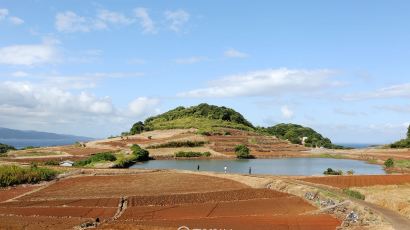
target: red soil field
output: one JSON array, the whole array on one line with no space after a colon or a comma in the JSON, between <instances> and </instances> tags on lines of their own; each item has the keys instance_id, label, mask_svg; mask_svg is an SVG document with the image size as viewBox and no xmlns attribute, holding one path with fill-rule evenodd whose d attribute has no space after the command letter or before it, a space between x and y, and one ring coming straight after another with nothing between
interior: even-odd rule
<instances>
[{"instance_id":1,"label":"red soil field","mask_svg":"<svg viewBox=\"0 0 410 230\"><path fill-rule=\"evenodd\" d=\"M231 229L240 230L244 229L249 230L249 229L268 230L274 229L277 230L333 230L341 224L340 221L329 215L278 215L274 216L238 216L226 217L206 218L190 219L168 220L136 221L119 221L109 224L101 226L102 229L135 229L136 224L137 225L143 226L136 229L162 229L162 227L169 229L172 227L177 228L180 226L186 226L192 229Z\"/></svg>"},{"instance_id":2,"label":"red soil field","mask_svg":"<svg viewBox=\"0 0 410 230\"><path fill-rule=\"evenodd\" d=\"M186 193L200 192L223 191L235 190L249 187L245 185L231 180L207 176L181 173L161 172L151 172L132 175L98 176L85 176L66 179L58 182L38 192L23 197L24 200L64 199L104 198L118 198L122 196L150 195L154 194L158 195Z\"/></svg>"},{"instance_id":3,"label":"red soil field","mask_svg":"<svg viewBox=\"0 0 410 230\"><path fill-rule=\"evenodd\" d=\"M83 199L71 200L73 199L67 200L52 200L30 201L16 201L10 202L0 203L0 207L56 207L60 206L71 207L111 207L115 208L117 207L119 203L119 199L117 198L103 198L99 199Z\"/></svg>"},{"instance_id":4,"label":"red soil field","mask_svg":"<svg viewBox=\"0 0 410 230\"><path fill-rule=\"evenodd\" d=\"M410 174L405 175L369 175L347 176L336 176L316 177L312 177L301 179L301 180L313 183L327 185L340 188L357 187L363 187L377 185L390 185L410 183Z\"/></svg>"},{"instance_id":5,"label":"red soil field","mask_svg":"<svg viewBox=\"0 0 410 230\"><path fill-rule=\"evenodd\" d=\"M128 208L121 217L122 220L130 219L135 220L153 220L164 219L168 220L200 218L211 217L236 216L263 215L294 214L298 214L317 209L300 198L296 197L286 197L284 198L257 199L236 201L212 203L206 203L188 204L172 206L137 206Z\"/></svg>"},{"instance_id":6,"label":"red soil field","mask_svg":"<svg viewBox=\"0 0 410 230\"><path fill-rule=\"evenodd\" d=\"M60 151L73 155L90 155L103 152L108 152L113 150L101 148L82 147L70 146L62 146L60 147L51 147L49 148L53 151Z\"/></svg>"},{"instance_id":7,"label":"red soil field","mask_svg":"<svg viewBox=\"0 0 410 230\"><path fill-rule=\"evenodd\" d=\"M244 189L228 191L223 191L203 193L176 194L174 195L148 196L136 196L128 198L128 206L136 206L153 205L162 206L167 205L186 204L199 203L210 202L233 201L253 199L264 198L270 198L289 197L289 194L283 193L268 189L255 189L247 188L249 189Z\"/></svg>"},{"instance_id":8,"label":"red soil field","mask_svg":"<svg viewBox=\"0 0 410 230\"><path fill-rule=\"evenodd\" d=\"M16 187L10 187L2 189L0 189L0 202L2 202L13 198L38 188L38 186L18 186Z\"/></svg>"},{"instance_id":9,"label":"red soil field","mask_svg":"<svg viewBox=\"0 0 410 230\"><path fill-rule=\"evenodd\" d=\"M0 216L0 229L6 229L11 230L18 229L33 230L56 229L73 229L74 226L77 226L84 222L91 221L91 219L73 217L71 218L63 218L43 217L39 217L17 216Z\"/></svg>"},{"instance_id":10,"label":"red soil field","mask_svg":"<svg viewBox=\"0 0 410 230\"><path fill-rule=\"evenodd\" d=\"M2 214L4 215L9 214L25 216L42 216L65 217L79 217L94 218L98 217L102 219L113 217L117 210L117 208L94 208L72 207L26 207L28 208L22 207L8 207L6 208L0 208L0 215Z\"/></svg>"}]
</instances>

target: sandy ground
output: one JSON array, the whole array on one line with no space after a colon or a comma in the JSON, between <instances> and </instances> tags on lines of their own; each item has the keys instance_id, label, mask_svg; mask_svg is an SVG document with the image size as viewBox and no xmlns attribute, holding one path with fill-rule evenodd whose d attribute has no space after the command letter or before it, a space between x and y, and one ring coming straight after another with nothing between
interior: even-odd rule
<instances>
[{"instance_id":1,"label":"sandy ground","mask_svg":"<svg viewBox=\"0 0 410 230\"><path fill-rule=\"evenodd\" d=\"M352 189L360 192L366 196L365 200L367 201L398 212L404 216L410 219L410 182L409 184L399 185L381 185L366 187L356 187Z\"/></svg>"}]
</instances>

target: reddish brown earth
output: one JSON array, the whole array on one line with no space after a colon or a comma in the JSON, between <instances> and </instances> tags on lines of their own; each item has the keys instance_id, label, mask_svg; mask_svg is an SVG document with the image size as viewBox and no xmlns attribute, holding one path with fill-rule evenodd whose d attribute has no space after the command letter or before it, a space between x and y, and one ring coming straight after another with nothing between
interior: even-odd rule
<instances>
[{"instance_id":1,"label":"reddish brown earth","mask_svg":"<svg viewBox=\"0 0 410 230\"><path fill-rule=\"evenodd\" d=\"M34 189L39 188L36 186L19 186L15 187L11 187L0 189L0 202L2 202L18 196L33 190Z\"/></svg>"},{"instance_id":2,"label":"reddish brown earth","mask_svg":"<svg viewBox=\"0 0 410 230\"><path fill-rule=\"evenodd\" d=\"M77 226L84 222L91 221L91 219L73 217L71 218L63 218L43 217L35 216L37 217L19 216L1 216L0 214L0 219L1 229L13 230L16 229L34 230L57 229L73 229L74 226Z\"/></svg>"},{"instance_id":3,"label":"reddish brown earth","mask_svg":"<svg viewBox=\"0 0 410 230\"><path fill-rule=\"evenodd\" d=\"M101 148L83 147L79 147L71 145L70 146L66 146L52 147L48 148L49 150L54 151L59 151L67 153L73 155L87 156L90 155L103 152L107 152L112 151L108 148Z\"/></svg>"},{"instance_id":4,"label":"reddish brown earth","mask_svg":"<svg viewBox=\"0 0 410 230\"><path fill-rule=\"evenodd\" d=\"M346 176L334 176L314 177L310 177L302 179L301 180L313 183L327 185L340 188L357 187L364 187L376 185L390 185L410 183L410 174L406 174L404 175L368 175Z\"/></svg>"},{"instance_id":5,"label":"reddish brown earth","mask_svg":"<svg viewBox=\"0 0 410 230\"><path fill-rule=\"evenodd\" d=\"M86 176L67 179L54 184L44 189L40 192L25 196L24 199L36 200L47 199L64 199L101 198L118 198L122 196L148 195L157 194L155 195L169 194L220 191L247 188L247 186L235 181L207 176L180 173L160 172L154 172L150 173L144 173L133 175L93 176Z\"/></svg>"},{"instance_id":6,"label":"reddish brown earth","mask_svg":"<svg viewBox=\"0 0 410 230\"><path fill-rule=\"evenodd\" d=\"M328 215L315 215L307 214L317 209L301 198L288 194L268 189L253 189L246 185L227 179L216 177L193 174L158 171L133 174L86 176L80 176L62 179L39 190L21 197L11 202L0 202L0 226L9 229L20 229L26 227L30 229L69 229L98 217L102 221L101 228L106 229L164 229L169 227L174 228L184 225L194 228L257 229L334 229L341 224L336 218ZM117 221L112 219L118 210L120 198L126 196L127 207Z\"/></svg>"},{"instance_id":7,"label":"reddish brown earth","mask_svg":"<svg viewBox=\"0 0 410 230\"><path fill-rule=\"evenodd\" d=\"M181 226L186 226L192 229L224 229L247 230L253 229L264 230L269 230L273 229L278 230L333 230L342 223L329 215L272 215L270 216L235 216L225 217L207 218L189 219L171 220L173 219L165 220L139 221L130 220L126 221L117 221L100 227L103 229L169 229L175 229Z\"/></svg>"}]
</instances>

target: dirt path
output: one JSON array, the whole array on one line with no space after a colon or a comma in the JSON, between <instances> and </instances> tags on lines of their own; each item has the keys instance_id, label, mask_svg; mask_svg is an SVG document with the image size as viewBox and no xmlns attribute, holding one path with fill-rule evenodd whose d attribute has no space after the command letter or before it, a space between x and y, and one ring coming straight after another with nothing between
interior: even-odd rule
<instances>
[{"instance_id":1,"label":"dirt path","mask_svg":"<svg viewBox=\"0 0 410 230\"><path fill-rule=\"evenodd\" d=\"M307 182L296 180L288 180L289 182L297 184L310 186L315 188L327 190L340 196L342 196L360 205L371 209L375 212L381 216L387 221L395 228L393 229L399 230L410 229L410 220L395 212L389 209L382 207L378 205L374 204L361 200L349 197L342 193L338 189L332 188L328 186L315 184Z\"/></svg>"}]
</instances>

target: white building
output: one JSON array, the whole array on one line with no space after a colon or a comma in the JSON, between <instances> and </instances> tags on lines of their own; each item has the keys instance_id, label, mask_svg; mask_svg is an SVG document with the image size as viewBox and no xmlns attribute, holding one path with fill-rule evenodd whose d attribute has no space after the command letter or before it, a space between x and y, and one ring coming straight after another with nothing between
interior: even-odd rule
<instances>
[{"instance_id":1,"label":"white building","mask_svg":"<svg viewBox=\"0 0 410 230\"><path fill-rule=\"evenodd\" d=\"M62 166L67 167L72 167L74 163L75 162L68 160L67 160L60 162L60 164L58 165Z\"/></svg>"}]
</instances>

